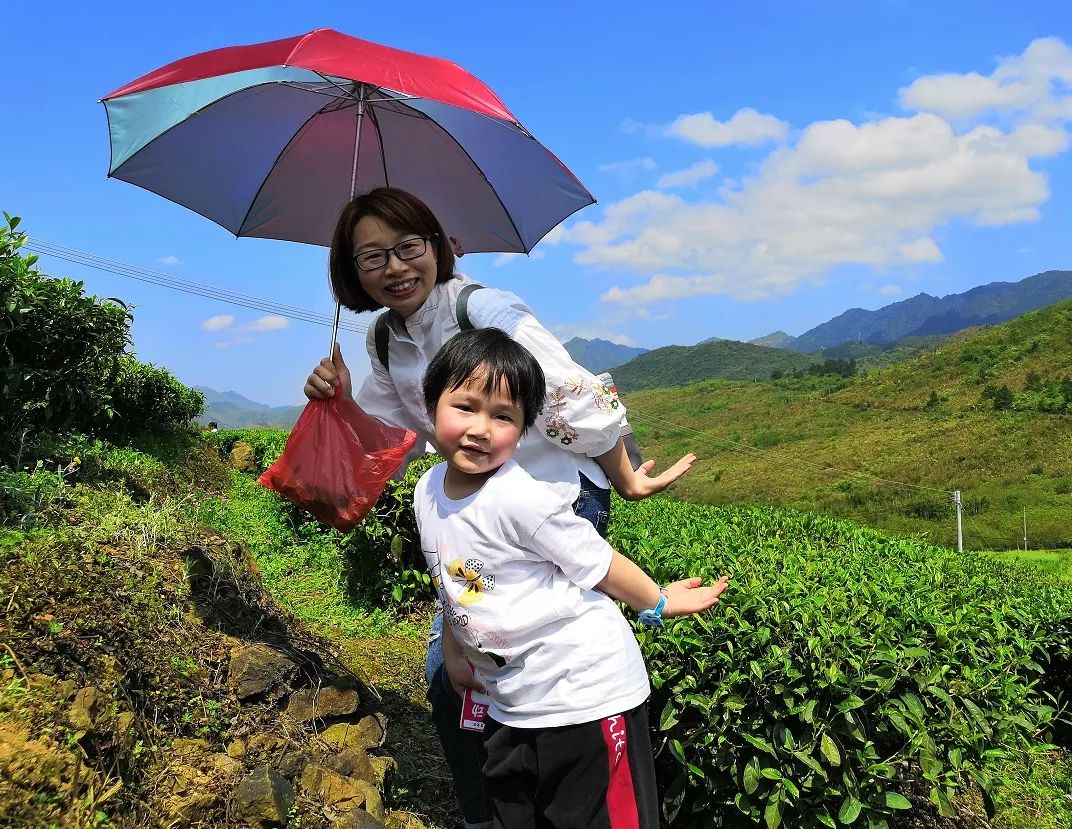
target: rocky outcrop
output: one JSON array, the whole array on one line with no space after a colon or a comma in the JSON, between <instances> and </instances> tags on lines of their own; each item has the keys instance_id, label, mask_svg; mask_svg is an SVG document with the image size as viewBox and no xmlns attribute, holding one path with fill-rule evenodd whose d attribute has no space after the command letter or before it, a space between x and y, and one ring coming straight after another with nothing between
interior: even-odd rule
<instances>
[{"instance_id":1,"label":"rocky outcrop","mask_svg":"<svg viewBox=\"0 0 1072 829\"><path fill-rule=\"evenodd\" d=\"M239 471L257 474L261 471L256 459L255 451L249 443L244 441L237 441L229 454L232 467Z\"/></svg>"},{"instance_id":2,"label":"rocky outcrop","mask_svg":"<svg viewBox=\"0 0 1072 829\"><path fill-rule=\"evenodd\" d=\"M297 674L297 667L292 660L275 649L263 644L240 645L231 651L227 681L228 686L239 700L246 701L259 697L264 697L289 687Z\"/></svg>"}]
</instances>

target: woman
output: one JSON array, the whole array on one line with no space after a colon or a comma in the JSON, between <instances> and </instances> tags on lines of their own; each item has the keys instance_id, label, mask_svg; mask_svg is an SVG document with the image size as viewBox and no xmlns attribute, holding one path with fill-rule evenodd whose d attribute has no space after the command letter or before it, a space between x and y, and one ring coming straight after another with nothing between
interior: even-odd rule
<instances>
[{"instance_id":1,"label":"woman","mask_svg":"<svg viewBox=\"0 0 1072 829\"><path fill-rule=\"evenodd\" d=\"M696 456L688 454L659 476L651 477L652 461L633 469L620 433L624 409L613 392L576 363L515 294L495 289L465 290L476 283L454 271L455 259L450 240L432 211L411 193L393 188L379 188L353 199L342 211L333 236L329 262L330 281L338 302L356 312L387 308L385 340L377 350L376 326L370 327L366 345L373 369L354 399L369 414L389 425L408 428L418 434L416 455L435 432L423 402L422 379L426 367L441 347L464 327L499 327L536 356L547 378L548 404L520 443L514 458L532 477L549 482L574 504L574 510L605 535L610 509L609 484L625 499L636 500L661 491L688 471ZM467 827L481 827L492 819L481 785L482 744L480 736L458 729L459 702L445 675L438 635L443 621L437 618L426 666L434 718L451 769ZM307 379L304 392L311 399L328 399L336 393L353 397L351 378L338 344L331 359L324 358Z\"/></svg>"}]
</instances>

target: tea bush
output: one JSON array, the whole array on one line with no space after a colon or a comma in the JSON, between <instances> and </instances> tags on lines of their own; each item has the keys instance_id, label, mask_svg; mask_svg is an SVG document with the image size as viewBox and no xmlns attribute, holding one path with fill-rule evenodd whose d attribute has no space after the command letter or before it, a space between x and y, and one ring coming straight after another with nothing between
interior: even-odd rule
<instances>
[{"instance_id":1,"label":"tea bush","mask_svg":"<svg viewBox=\"0 0 1072 829\"><path fill-rule=\"evenodd\" d=\"M3 213L5 223L0 226L0 362L0 459L19 464L26 445L48 434L71 432L123 441L144 432L185 424L203 410L203 395L183 386L166 370L140 363L126 352L132 315L122 301L86 296L82 282L51 278L36 269L37 256L20 254L27 237L18 231L19 219Z\"/></svg>"},{"instance_id":2,"label":"tea bush","mask_svg":"<svg viewBox=\"0 0 1072 829\"><path fill-rule=\"evenodd\" d=\"M892 827L913 809L952 814L954 793L974 780L989 804L989 768L1009 752L1068 731L1062 695L1071 687L1072 588L1033 570L928 545L921 540L891 537L845 522L779 509L712 508L659 499L628 503L616 499L610 541L664 582L690 575L732 574L730 590L712 614L671 620L659 631L636 628L654 684L651 706L665 811L675 827ZM351 594L399 603L426 596L411 507L414 482L437 458L413 464L402 482L390 482L373 515L342 540Z\"/></svg>"},{"instance_id":3,"label":"tea bush","mask_svg":"<svg viewBox=\"0 0 1072 829\"><path fill-rule=\"evenodd\" d=\"M165 369L139 362L129 355L122 355L119 360L117 381L111 391L111 413L97 431L114 439L128 440L147 431L188 423L200 415L204 408L204 397L202 393L186 387Z\"/></svg>"},{"instance_id":4,"label":"tea bush","mask_svg":"<svg viewBox=\"0 0 1072 829\"><path fill-rule=\"evenodd\" d=\"M303 510L281 498L276 499L287 524L298 535L308 540L314 538L339 547L347 595L359 606L385 605L406 608L434 598L420 546L412 506L413 489L422 474L441 460L438 456L428 456L411 462L403 479L388 481L380 498L365 520L346 535L316 522ZM203 434L203 440L227 453L240 441L249 443L260 471L271 465L283 451L289 433L276 429L237 429Z\"/></svg>"},{"instance_id":5,"label":"tea bush","mask_svg":"<svg viewBox=\"0 0 1072 829\"><path fill-rule=\"evenodd\" d=\"M413 489L423 473L443 459L431 454L410 464L403 479L388 482L370 515L345 537L342 548L346 564L349 593L364 601L387 601L405 607L434 597L419 539L413 508Z\"/></svg>"},{"instance_id":6,"label":"tea bush","mask_svg":"<svg viewBox=\"0 0 1072 829\"><path fill-rule=\"evenodd\" d=\"M929 546L919 540L888 537L844 522L777 509L715 509L657 499L617 505L610 540L660 580L731 573L731 589L714 613L670 621L662 631L639 631L654 685L652 712L663 754L664 807L676 826L835 827L862 824L874 829L896 825L899 813L930 802L941 814L952 814L950 798L969 778L988 790L987 766L1007 748L1022 746L1055 725L1055 701L1040 688L1044 660L1067 666L1072 616L1072 589L980 557ZM1064 679L1046 686L1057 695Z\"/></svg>"},{"instance_id":7,"label":"tea bush","mask_svg":"<svg viewBox=\"0 0 1072 829\"><path fill-rule=\"evenodd\" d=\"M6 224L0 226L0 351L0 454L10 459L19 454L25 436L42 431L83 430L107 416L110 405L110 392L119 369L119 358L128 342L129 312L121 303L84 296L82 283L66 279L50 279L36 269L36 256L23 256L19 253L27 238L16 230L19 220L4 213Z\"/></svg>"}]
</instances>

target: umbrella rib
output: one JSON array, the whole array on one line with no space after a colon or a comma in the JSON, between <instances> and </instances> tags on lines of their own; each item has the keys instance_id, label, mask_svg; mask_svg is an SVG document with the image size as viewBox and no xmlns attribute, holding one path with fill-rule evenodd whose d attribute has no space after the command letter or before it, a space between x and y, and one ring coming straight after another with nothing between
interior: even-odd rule
<instances>
[{"instance_id":1,"label":"umbrella rib","mask_svg":"<svg viewBox=\"0 0 1072 829\"><path fill-rule=\"evenodd\" d=\"M527 255L531 250L527 245L516 224L512 215L503 202L498 192L480 166L475 161L472 156L458 140L434 118L424 112L425 117L449 139L465 156L486 183L500 205L524 251ZM491 119L506 127L506 122L498 121L498 119Z\"/></svg>"},{"instance_id":2,"label":"umbrella rib","mask_svg":"<svg viewBox=\"0 0 1072 829\"><path fill-rule=\"evenodd\" d=\"M240 236L268 180L287 151L304 133L315 118L325 111L330 104L326 104L312 113L294 133L279 152L274 162L268 167L268 171L250 202L236 233L236 237Z\"/></svg>"},{"instance_id":3,"label":"umbrella rib","mask_svg":"<svg viewBox=\"0 0 1072 829\"><path fill-rule=\"evenodd\" d=\"M418 99L419 96L410 95L405 93L389 90L392 94L388 95L384 88L377 85L353 79L352 82L357 83L376 91L381 92L384 96L383 100L409 100ZM315 70L310 70L320 77L328 84L341 91L343 95L356 103L358 99L353 95L352 91L336 81L332 77ZM366 98L367 101L371 100Z\"/></svg>"},{"instance_id":4,"label":"umbrella rib","mask_svg":"<svg viewBox=\"0 0 1072 829\"><path fill-rule=\"evenodd\" d=\"M379 141L381 164L386 186L390 187L390 177L388 171L386 159L386 154L378 117L375 106L370 106L367 115L372 119Z\"/></svg>"}]
</instances>

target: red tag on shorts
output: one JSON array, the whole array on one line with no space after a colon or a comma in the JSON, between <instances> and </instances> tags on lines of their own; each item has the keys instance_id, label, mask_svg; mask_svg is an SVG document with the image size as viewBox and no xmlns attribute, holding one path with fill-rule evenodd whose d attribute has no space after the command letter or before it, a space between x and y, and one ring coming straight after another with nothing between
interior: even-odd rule
<instances>
[{"instance_id":1,"label":"red tag on shorts","mask_svg":"<svg viewBox=\"0 0 1072 829\"><path fill-rule=\"evenodd\" d=\"M485 721L491 700L490 696L466 688L462 700L460 723L460 728L467 731L483 732L485 728Z\"/></svg>"}]
</instances>

